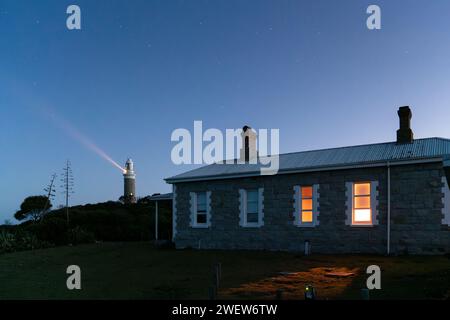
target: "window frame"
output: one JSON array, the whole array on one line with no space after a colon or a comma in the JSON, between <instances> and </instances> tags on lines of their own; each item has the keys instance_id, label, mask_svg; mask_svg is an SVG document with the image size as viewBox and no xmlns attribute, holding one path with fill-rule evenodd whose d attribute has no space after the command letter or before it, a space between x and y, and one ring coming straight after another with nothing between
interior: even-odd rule
<instances>
[{"instance_id":1,"label":"window frame","mask_svg":"<svg viewBox=\"0 0 450 320\"><path fill-rule=\"evenodd\" d=\"M293 224L298 227L315 227L319 225L319 217L320 213L319 202L319 184L303 184L294 186L294 219ZM312 187L312 196L304 199L302 189L307 187ZM312 221L310 222L303 221L303 212L312 212ZM303 200L309 200L310 198L312 202L311 210L307 209L303 210Z\"/></svg>"},{"instance_id":2,"label":"window frame","mask_svg":"<svg viewBox=\"0 0 450 320\"><path fill-rule=\"evenodd\" d=\"M196 225L198 226L202 226L207 225L207 217L208 213L207 206L207 193L206 191L204 192L196 192L196 205L194 219ZM201 210L200 212L199 206L200 208L199 201L200 196L204 196L204 210ZM199 216L204 216L205 222L199 222Z\"/></svg>"},{"instance_id":3,"label":"window frame","mask_svg":"<svg viewBox=\"0 0 450 320\"><path fill-rule=\"evenodd\" d=\"M379 184L377 180L356 180L351 182L346 182L346 220L345 224L352 227L373 227L379 225L378 217L379 209L378 211L379 201L379 190L378 188ZM362 222L357 222L354 215L355 211L355 185L364 183L369 183L370 187L369 202L370 200L370 222L366 221ZM358 195L361 196L367 196L366 194L364 195Z\"/></svg>"},{"instance_id":4,"label":"window frame","mask_svg":"<svg viewBox=\"0 0 450 320\"><path fill-rule=\"evenodd\" d=\"M264 219L264 188L248 188L246 189L239 189L239 200L240 204L239 207L240 215L239 224L241 227L252 228L258 228L264 225L263 217ZM257 218L258 216L257 222L248 222L248 191L256 191L257 197Z\"/></svg>"},{"instance_id":5,"label":"window frame","mask_svg":"<svg viewBox=\"0 0 450 320\"><path fill-rule=\"evenodd\" d=\"M373 225L373 221L372 210L373 212L372 203L372 185L370 181L357 181L359 182L354 182L352 186L353 190L352 191L352 225L356 226L360 225L365 226L371 226ZM362 221L356 221L355 218L356 216L355 211L358 210L369 210L369 214L370 220ZM361 198L364 197L368 197L369 199L369 207L360 208L356 208L356 200L357 198ZM369 193L367 194L356 194L356 186L359 185L363 185L366 184L369 186Z\"/></svg>"},{"instance_id":6,"label":"window frame","mask_svg":"<svg viewBox=\"0 0 450 320\"><path fill-rule=\"evenodd\" d=\"M190 219L190 226L193 228L209 228L211 225L210 219L211 219L211 191L198 191L196 192L190 192L190 212L191 210ZM198 200L198 194L205 194L205 211L199 211ZM198 223L198 215L205 215L205 223Z\"/></svg>"}]
</instances>

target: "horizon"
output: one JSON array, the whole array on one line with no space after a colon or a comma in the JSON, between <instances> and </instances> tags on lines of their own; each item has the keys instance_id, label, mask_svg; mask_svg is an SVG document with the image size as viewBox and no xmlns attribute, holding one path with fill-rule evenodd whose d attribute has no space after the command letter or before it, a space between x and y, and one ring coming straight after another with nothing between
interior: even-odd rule
<instances>
[{"instance_id":1,"label":"horizon","mask_svg":"<svg viewBox=\"0 0 450 320\"><path fill-rule=\"evenodd\" d=\"M351 0L344 3L330 3L324 0L292 1L257 0L243 2L226 0L189 2L178 0L159 2L137 1L75 1L81 8L82 30L66 30L67 1L36 2L4 0L0 2L0 29L4 31L0 46L2 69L0 73L0 146L2 151L0 221L14 220L13 216L27 196L43 194L52 174L58 174L57 195L53 203L54 210L63 202L58 180L65 162L70 158L75 182L71 206L118 200L123 193L123 178L114 164L122 167L129 156L135 163L137 197L171 192L171 187L163 179L191 170L199 165L174 165L171 160L171 131L180 128L192 129L196 120L202 120L205 128L236 129L248 124L253 128L276 128L280 130L280 154L379 143L394 142L398 123L397 108L407 105L413 110L412 127L415 139L450 136L450 128L445 120L450 119L450 94L448 90L450 69L450 22L445 14L450 10L450 3L442 0L431 3L421 0L412 5L407 1L376 1L382 12L382 30L368 30L366 25L368 1Z\"/></svg>"}]
</instances>

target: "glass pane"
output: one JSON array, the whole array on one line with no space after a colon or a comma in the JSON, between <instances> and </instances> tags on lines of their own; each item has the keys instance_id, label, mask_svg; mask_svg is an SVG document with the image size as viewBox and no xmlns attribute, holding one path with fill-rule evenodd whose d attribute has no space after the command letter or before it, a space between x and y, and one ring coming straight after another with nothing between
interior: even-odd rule
<instances>
[{"instance_id":1,"label":"glass pane","mask_svg":"<svg viewBox=\"0 0 450 320\"><path fill-rule=\"evenodd\" d=\"M206 203L206 193L204 192L200 193L197 193L197 203L198 207L200 205L205 205Z\"/></svg>"},{"instance_id":2,"label":"glass pane","mask_svg":"<svg viewBox=\"0 0 450 320\"><path fill-rule=\"evenodd\" d=\"M252 201L257 202L258 198L258 191L256 190L248 190L247 193L247 201Z\"/></svg>"},{"instance_id":3,"label":"glass pane","mask_svg":"<svg viewBox=\"0 0 450 320\"><path fill-rule=\"evenodd\" d=\"M248 202L247 205L247 213L258 213L258 206L257 202Z\"/></svg>"},{"instance_id":4,"label":"glass pane","mask_svg":"<svg viewBox=\"0 0 450 320\"><path fill-rule=\"evenodd\" d=\"M312 211L302 211L302 222L309 223L313 222L313 215Z\"/></svg>"},{"instance_id":5,"label":"glass pane","mask_svg":"<svg viewBox=\"0 0 450 320\"><path fill-rule=\"evenodd\" d=\"M258 214L256 213L247 213L247 223L258 223Z\"/></svg>"},{"instance_id":6,"label":"glass pane","mask_svg":"<svg viewBox=\"0 0 450 320\"><path fill-rule=\"evenodd\" d=\"M370 195L370 183L355 183L354 186L354 194L357 195Z\"/></svg>"},{"instance_id":7,"label":"glass pane","mask_svg":"<svg viewBox=\"0 0 450 320\"><path fill-rule=\"evenodd\" d=\"M370 208L370 196L362 196L358 197L355 197L355 209L366 209Z\"/></svg>"},{"instance_id":8,"label":"glass pane","mask_svg":"<svg viewBox=\"0 0 450 320\"><path fill-rule=\"evenodd\" d=\"M371 210L369 209L355 209L354 212L354 222L371 222Z\"/></svg>"},{"instance_id":9,"label":"glass pane","mask_svg":"<svg viewBox=\"0 0 450 320\"><path fill-rule=\"evenodd\" d=\"M313 203L312 205L313 200L311 199L302 199L302 210L312 210L312 207Z\"/></svg>"},{"instance_id":10,"label":"glass pane","mask_svg":"<svg viewBox=\"0 0 450 320\"><path fill-rule=\"evenodd\" d=\"M200 224L206 224L207 220L206 222L206 214L197 214L197 223Z\"/></svg>"},{"instance_id":11,"label":"glass pane","mask_svg":"<svg viewBox=\"0 0 450 320\"><path fill-rule=\"evenodd\" d=\"M197 204L197 212L206 212L206 204Z\"/></svg>"},{"instance_id":12,"label":"glass pane","mask_svg":"<svg viewBox=\"0 0 450 320\"><path fill-rule=\"evenodd\" d=\"M314 189L310 186L306 187L302 187L301 189L301 192L302 198L312 198L313 190Z\"/></svg>"}]
</instances>

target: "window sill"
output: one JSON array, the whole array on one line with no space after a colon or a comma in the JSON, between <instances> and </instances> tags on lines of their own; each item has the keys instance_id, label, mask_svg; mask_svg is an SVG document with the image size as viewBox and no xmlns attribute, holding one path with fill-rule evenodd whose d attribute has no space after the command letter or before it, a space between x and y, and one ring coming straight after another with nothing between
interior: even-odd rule
<instances>
[{"instance_id":1,"label":"window sill","mask_svg":"<svg viewBox=\"0 0 450 320\"><path fill-rule=\"evenodd\" d=\"M300 228L314 228L318 225L314 224L306 224L298 223L294 223L294 226Z\"/></svg>"},{"instance_id":2,"label":"window sill","mask_svg":"<svg viewBox=\"0 0 450 320\"><path fill-rule=\"evenodd\" d=\"M361 227L362 228L371 228L375 226L376 225L370 224L354 224L350 225L350 227L355 228Z\"/></svg>"},{"instance_id":3,"label":"window sill","mask_svg":"<svg viewBox=\"0 0 450 320\"><path fill-rule=\"evenodd\" d=\"M193 225L190 227L200 229L205 229L209 228L209 225L205 224L206 225Z\"/></svg>"},{"instance_id":4,"label":"window sill","mask_svg":"<svg viewBox=\"0 0 450 320\"><path fill-rule=\"evenodd\" d=\"M242 225L241 227L246 228L258 228L262 227L262 224L244 224L246 225Z\"/></svg>"}]
</instances>

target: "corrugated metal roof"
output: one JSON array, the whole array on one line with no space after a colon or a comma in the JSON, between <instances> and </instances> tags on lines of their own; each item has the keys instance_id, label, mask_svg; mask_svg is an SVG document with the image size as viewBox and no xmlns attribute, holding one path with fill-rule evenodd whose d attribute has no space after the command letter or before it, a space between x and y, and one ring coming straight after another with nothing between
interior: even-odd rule
<instances>
[{"instance_id":1,"label":"corrugated metal roof","mask_svg":"<svg viewBox=\"0 0 450 320\"><path fill-rule=\"evenodd\" d=\"M148 197L148 200L152 201L167 200L172 200L173 198L173 193L168 193L164 194L155 194L151 196Z\"/></svg>"},{"instance_id":2,"label":"corrugated metal roof","mask_svg":"<svg viewBox=\"0 0 450 320\"><path fill-rule=\"evenodd\" d=\"M321 170L359 165L372 165L377 163L390 161L390 162L414 160L438 158L450 154L450 140L442 138L427 138L414 140L412 143L400 144L392 142L335 148L319 150L280 154L279 161L279 173L312 170ZM170 183L194 180L218 179L241 176L260 175L260 170L262 166L259 164L229 164L217 163L186 172L166 179L166 181Z\"/></svg>"}]
</instances>

